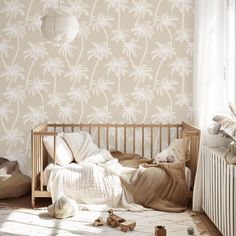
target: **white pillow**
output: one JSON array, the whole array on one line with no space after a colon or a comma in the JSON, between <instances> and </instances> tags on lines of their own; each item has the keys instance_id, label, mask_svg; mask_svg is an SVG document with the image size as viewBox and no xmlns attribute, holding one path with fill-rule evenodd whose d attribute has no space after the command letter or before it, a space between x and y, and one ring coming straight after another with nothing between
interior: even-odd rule
<instances>
[{"instance_id":1,"label":"white pillow","mask_svg":"<svg viewBox=\"0 0 236 236\"><path fill-rule=\"evenodd\" d=\"M73 155L65 141L60 137L58 136L57 135L55 140L56 142L56 148L55 146L56 154L55 153L56 164L57 164L61 166L71 163L74 160ZM44 144L47 151L51 158L53 159L54 155L54 137L52 136L45 136L43 139Z\"/></svg>"},{"instance_id":2,"label":"white pillow","mask_svg":"<svg viewBox=\"0 0 236 236\"><path fill-rule=\"evenodd\" d=\"M93 142L91 137L89 133L84 131L79 131L81 132L65 133L61 132L59 135L62 137L70 148L71 151L74 157L76 162L79 163L89 157L98 153L99 152L99 148Z\"/></svg>"}]
</instances>

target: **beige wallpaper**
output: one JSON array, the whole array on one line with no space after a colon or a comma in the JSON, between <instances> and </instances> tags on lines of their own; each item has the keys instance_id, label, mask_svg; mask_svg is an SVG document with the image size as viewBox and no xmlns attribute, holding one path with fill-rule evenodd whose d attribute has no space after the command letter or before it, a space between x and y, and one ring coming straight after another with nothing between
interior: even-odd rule
<instances>
[{"instance_id":1,"label":"beige wallpaper","mask_svg":"<svg viewBox=\"0 0 236 236\"><path fill-rule=\"evenodd\" d=\"M192 48L193 32L193 8L194 4L192 0L91 0L87 1L77 0L60 0L60 5L70 7L77 15L79 22L79 32L77 37L72 43L56 47L44 41L40 31L41 18L49 7L57 7L58 0L0 0L0 7L0 80L0 155L12 159L17 159L25 173L30 174L30 129L39 123L47 120L55 122L146 122L160 122L165 123L191 119Z\"/></svg>"}]
</instances>

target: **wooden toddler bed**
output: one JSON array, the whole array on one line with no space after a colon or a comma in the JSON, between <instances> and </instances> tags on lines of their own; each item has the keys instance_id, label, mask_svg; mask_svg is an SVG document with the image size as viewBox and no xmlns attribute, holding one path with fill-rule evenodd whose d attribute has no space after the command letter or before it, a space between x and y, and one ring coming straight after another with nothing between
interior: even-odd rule
<instances>
[{"instance_id":1,"label":"wooden toddler bed","mask_svg":"<svg viewBox=\"0 0 236 236\"><path fill-rule=\"evenodd\" d=\"M190 159L187 163L186 166L190 168L192 176L191 181L194 182L197 164L199 147L200 134L200 130L185 122L181 124L104 124L50 124L44 123L35 128L31 132L32 154L32 207L35 208L35 199L38 198L51 197L50 193L46 190L46 186L44 186L44 170L49 162L48 154L44 146L43 141L43 136L50 136L54 137L54 163L55 161L55 145L56 137L59 132L74 132L81 130L89 132L92 137L94 142L100 147L109 150L113 149L122 151L124 153L138 153L142 156L151 159L158 153L167 147L173 139L178 138L189 139L190 147Z\"/></svg>"}]
</instances>

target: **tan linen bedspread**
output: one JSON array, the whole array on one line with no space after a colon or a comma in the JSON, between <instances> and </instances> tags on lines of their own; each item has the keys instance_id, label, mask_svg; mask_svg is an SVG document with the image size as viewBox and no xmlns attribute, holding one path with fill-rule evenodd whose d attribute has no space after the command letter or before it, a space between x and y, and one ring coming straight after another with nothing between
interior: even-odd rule
<instances>
[{"instance_id":1,"label":"tan linen bedspread","mask_svg":"<svg viewBox=\"0 0 236 236\"><path fill-rule=\"evenodd\" d=\"M185 210L187 205L188 197L188 192L185 178L184 167L181 163L171 163L151 164L153 161L143 158L136 154L124 154L120 152L116 151L111 153L114 157L118 158L119 162L124 166L136 168L132 175L125 175L121 176L121 180L127 190L131 194L134 199L135 203L143 205L145 207L151 208L163 211L177 212L181 212ZM139 166L141 163L141 167Z\"/></svg>"}]
</instances>

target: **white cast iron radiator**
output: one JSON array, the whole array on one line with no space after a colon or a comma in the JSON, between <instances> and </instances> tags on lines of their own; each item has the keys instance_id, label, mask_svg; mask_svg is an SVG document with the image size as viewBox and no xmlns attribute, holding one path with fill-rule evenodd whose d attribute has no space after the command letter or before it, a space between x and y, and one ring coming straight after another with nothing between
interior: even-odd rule
<instances>
[{"instance_id":1,"label":"white cast iron radiator","mask_svg":"<svg viewBox=\"0 0 236 236\"><path fill-rule=\"evenodd\" d=\"M205 212L221 232L225 236L236 236L236 165L228 165L224 159L224 154L226 150L223 148L212 148L202 147L201 151L202 169L202 184L203 192L202 201L203 199L202 207Z\"/></svg>"}]
</instances>

